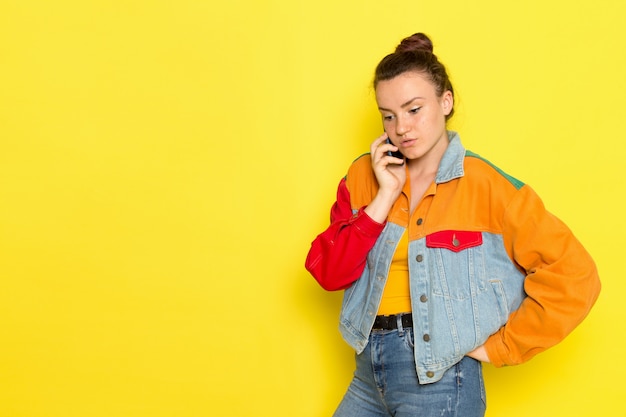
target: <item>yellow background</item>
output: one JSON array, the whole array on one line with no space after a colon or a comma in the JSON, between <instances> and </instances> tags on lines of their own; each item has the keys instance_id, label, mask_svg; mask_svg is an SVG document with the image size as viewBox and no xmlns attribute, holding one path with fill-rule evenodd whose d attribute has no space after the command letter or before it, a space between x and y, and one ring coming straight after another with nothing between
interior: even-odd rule
<instances>
[{"instance_id":1,"label":"yellow background","mask_svg":"<svg viewBox=\"0 0 626 417\"><path fill-rule=\"evenodd\" d=\"M374 65L405 36L423 30L433 38L436 52L448 67L457 92L457 112L450 127L459 131L466 146L537 189L550 210L567 222L597 260L604 289L590 317L560 345L521 366L501 369L485 365L489 416L622 416L626 414L623 353L626 292L623 241L626 235L623 114L626 91L625 3L621 0L504 2L500 1L295 1L1 0L0 17L0 417L329 416L352 377L353 356L336 329L341 294L323 292L302 267L311 240L326 227L336 185L355 156L367 151L370 141L382 132L370 85Z\"/></svg>"}]
</instances>

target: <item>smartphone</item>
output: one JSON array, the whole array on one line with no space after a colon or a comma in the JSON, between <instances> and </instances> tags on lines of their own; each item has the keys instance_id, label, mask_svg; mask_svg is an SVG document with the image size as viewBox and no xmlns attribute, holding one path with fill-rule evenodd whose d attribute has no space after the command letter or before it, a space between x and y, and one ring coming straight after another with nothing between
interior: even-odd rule
<instances>
[{"instance_id":1,"label":"smartphone","mask_svg":"<svg viewBox=\"0 0 626 417\"><path fill-rule=\"evenodd\" d=\"M387 152L388 156L390 156L402 159L404 160L404 156L399 150L397 151L389 151ZM391 144L393 144L388 137L386 140L386 143Z\"/></svg>"}]
</instances>

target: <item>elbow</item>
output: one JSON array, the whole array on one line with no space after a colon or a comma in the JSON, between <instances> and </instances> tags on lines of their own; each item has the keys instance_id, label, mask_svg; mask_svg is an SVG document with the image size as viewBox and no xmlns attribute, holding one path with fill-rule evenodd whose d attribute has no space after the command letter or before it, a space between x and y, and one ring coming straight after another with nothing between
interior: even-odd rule
<instances>
[{"instance_id":1,"label":"elbow","mask_svg":"<svg viewBox=\"0 0 626 417\"><path fill-rule=\"evenodd\" d=\"M588 292L589 296L589 309L594 305L598 298L600 294L602 286L597 270L594 270L593 278L592 283Z\"/></svg>"},{"instance_id":2,"label":"elbow","mask_svg":"<svg viewBox=\"0 0 626 417\"><path fill-rule=\"evenodd\" d=\"M317 280L321 287L326 291L327 291L331 292L340 290L343 288L340 288L327 281Z\"/></svg>"},{"instance_id":3,"label":"elbow","mask_svg":"<svg viewBox=\"0 0 626 417\"><path fill-rule=\"evenodd\" d=\"M322 269L322 263L318 262L320 257L312 262L306 262L305 267L307 270L315 279L322 288L327 291L335 291L342 290L350 286L350 284L346 285L336 278L335 275L329 272Z\"/></svg>"},{"instance_id":4,"label":"elbow","mask_svg":"<svg viewBox=\"0 0 626 417\"><path fill-rule=\"evenodd\" d=\"M340 283L330 274L317 270L308 270L322 288L327 291L336 291L341 290L346 288L347 286Z\"/></svg>"},{"instance_id":5,"label":"elbow","mask_svg":"<svg viewBox=\"0 0 626 417\"><path fill-rule=\"evenodd\" d=\"M327 291L336 291L343 290L349 287L352 284L344 284L332 279L324 279L326 280L318 279L316 278L318 282L323 289Z\"/></svg>"}]
</instances>

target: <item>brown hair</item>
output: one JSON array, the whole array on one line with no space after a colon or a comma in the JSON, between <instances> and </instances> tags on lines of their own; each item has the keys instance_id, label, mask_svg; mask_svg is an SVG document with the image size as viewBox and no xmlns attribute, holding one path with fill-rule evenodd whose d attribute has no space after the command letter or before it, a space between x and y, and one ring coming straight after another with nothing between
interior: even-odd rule
<instances>
[{"instance_id":1,"label":"brown hair","mask_svg":"<svg viewBox=\"0 0 626 417\"><path fill-rule=\"evenodd\" d=\"M396 48L395 52L384 57L376 67L373 85L375 89L380 81L386 81L407 72L414 71L426 75L435 88L436 93L440 97L444 92L449 90L454 98L454 91L446 71L445 66L441 63L433 52L433 45L428 36L422 33L416 33L403 39ZM449 115L445 116L447 121L453 114L455 109L452 109Z\"/></svg>"}]
</instances>

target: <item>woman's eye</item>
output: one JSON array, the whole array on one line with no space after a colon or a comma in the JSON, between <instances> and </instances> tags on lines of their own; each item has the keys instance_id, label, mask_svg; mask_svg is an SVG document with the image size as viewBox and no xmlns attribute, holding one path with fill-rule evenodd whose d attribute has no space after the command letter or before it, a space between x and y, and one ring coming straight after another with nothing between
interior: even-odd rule
<instances>
[{"instance_id":1,"label":"woman's eye","mask_svg":"<svg viewBox=\"0 0 626 417\"><path fill-rule=\"evenodd\" d=\"M410 113L414 114L420 112L418 111L422 108L420 107L417 107L410 109Z\"/></svg>"},{"instance_id":2,"label":"woman's eye","mask_svg":"<svg viewBox=\"0 0 626 417\"><path fill-rule=\"evenodd\" d=\"M385 121L389 121L393 120L393 116L391 115L385 115L387 116L383 116L383 120Z\"/></svg>"}]
</instances>

